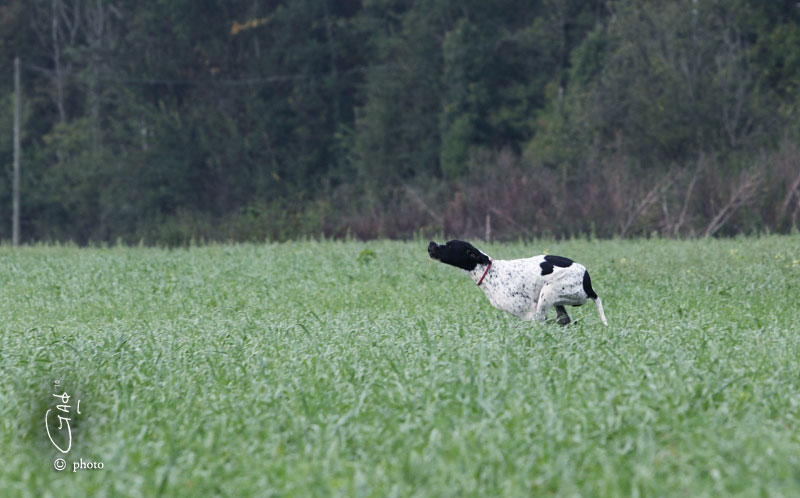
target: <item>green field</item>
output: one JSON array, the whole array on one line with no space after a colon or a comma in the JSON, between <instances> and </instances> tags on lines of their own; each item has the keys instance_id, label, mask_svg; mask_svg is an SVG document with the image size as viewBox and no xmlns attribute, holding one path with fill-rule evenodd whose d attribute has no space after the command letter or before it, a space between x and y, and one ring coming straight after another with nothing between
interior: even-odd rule
<instances>
[{"instance_id":1,"label":"green field","mask_svg":"<svg viewBox=\"0 0 800 498\"><path fill-rule=\"evenodd\" d=\"M796 496L800 489L800 236L689 241L553 241L479 246L495 258L525 257L545 252L567 256L587 265L611 325L603 328L592 304L569 311L579 323L565 328L524 322L491 307L478 288L458 270L428 260L426 242L302 242L268 245L209 246L182 250L56 247L0 248L1 355L0 360L0 494L4 496L454 496ZM54 460L61 455L48 440L43 415L55 406L53 393L65 390L81 402L65 471L53 470ZM104 469L71 471L78 460L103 463Z\"/></svg>"}]
</instances>

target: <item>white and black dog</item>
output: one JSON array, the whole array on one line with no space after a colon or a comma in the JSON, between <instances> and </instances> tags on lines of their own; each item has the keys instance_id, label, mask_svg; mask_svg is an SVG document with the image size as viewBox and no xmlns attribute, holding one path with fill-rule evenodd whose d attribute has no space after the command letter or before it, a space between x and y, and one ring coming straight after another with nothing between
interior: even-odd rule
<instances>
[{"instance_id":1,"label":"white and black dog","mask_svg":"<svg viewBox=\"0 0 800 498\"><path fill-rule=\"evenodd\" d=\"M441 245L431 241L427 251L431 258L462 269L481 287L493 306L524 319L544 321L548 310L554 306L557 312L557 323L565 325L571 322L564 305L581 306L590 298L594 301L603 324L607 325L601 301L592 288L590 276L585 267L567 258L550 255L540 255L525 259L495 260L465 241L453 240Z\"/></svg>"}]
</instances>

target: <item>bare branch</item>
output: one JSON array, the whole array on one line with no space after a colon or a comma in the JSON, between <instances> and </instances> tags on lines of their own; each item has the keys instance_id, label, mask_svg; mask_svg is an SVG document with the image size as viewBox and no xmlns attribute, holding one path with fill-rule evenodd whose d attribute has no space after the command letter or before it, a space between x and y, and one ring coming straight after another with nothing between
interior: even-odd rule
<instances>
[{"instance_id":1,"label":"bare branch","mask_svg":"<svg viewBox=\"0 0 800 498\"><path fill-rule=\"evenodd\" d=\"M677 237L681 228L684 224L691 196L699 175L706 165L706 160L704 156L701 156L698 160L697 166L689 183L686 193L684 197L684 201L681 212L678 219L673 227L672 236Z\"/></svg>"},{"instance_id":2,"label":"bare branch","mask_svg":"<svg viewBox=\"0 0 800 498\"><path fill-rule=\"evenodd\" d=\"M663 193L667 190L674 180L668 173L648 192L634 208L628 217L621 230L620 236L625 237L628 233L630 229L636 221L643 213L657 202Z\"/></svg>"},{"instance_id":3,"label":"bare branch","mask_svg":"<svg viewBox=\"0 0 800 498\"><path fill-rule=\"evenodd\" d=\"M714 235L730 218L737 209L746 204L752 199L757 192L763 180L763 170L761 168L753 173L745 172L741 176L738 184L732 193L728 201L717 213L708 225L705 232L706 237Z\"/></svg>"},{"instance_id":4,"label":"bare branch","mask_svg":"<svg viewBox=\"0 0 800 498\"><path fill-rule=\"evenodd\" d=\"M783 221L789 207L795 194L798 196L798 202L800 202L800 160L798 160L798 150L794 144L784 139L784 143L781 146L781 153L777 160L780 164L777 166L787 172L797 172L797 176L790 182L783 200L778 210L776 221L779 223Z\"/></svg>"},{"instance_id":5,"label":"bare branch","mask_svg":"<svg viewBox=\"0 0 800 498\"><path fill-rule=\"evenodd\" d=\"M505 213L493 206L488 209L494 213L501 217L511 225L517 229L525 233L530 236L534 236L533 232L516 222L515 220Z\"/></svg>"},{"instance_id":6,"label":"bare branch","mask_svg":"<svg viewBox=\"0 0 800 498\"><path fill-rule=\"evenodd\" d=\"M444 223L443 218L425 203L421 196L408 184L402 184L408 196L414 201L438 223L441 225Z\"/></svg>"}]
</instances>

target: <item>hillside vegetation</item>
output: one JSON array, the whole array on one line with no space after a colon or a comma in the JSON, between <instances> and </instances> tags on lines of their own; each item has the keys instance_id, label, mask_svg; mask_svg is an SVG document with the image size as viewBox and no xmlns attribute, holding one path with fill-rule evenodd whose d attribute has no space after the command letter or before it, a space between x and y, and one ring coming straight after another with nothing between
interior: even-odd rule
<instances>
[{"instance_id":1,"label":"hillside vegetation","mask_svg":"<svg viewBox=\"0 0 800 498\"><path fill-rule=\"evenodd\" d=\"M182 245L195 240L282 240L307 235L407 238L423 232L483 236L488 215L494 238L590 234L602 237L659 234L664 237L790 232L800 217L800 114L800 9L796 1L716 0L494 0L349 0L345 1L165 0L144 3L131 0L9 0L0 7L0 108L12 110L12 58L21 57L24 89L22 232L26 241L117 242ZM0 220L11 218L12 113L1 113L0 138ZM0 223L0 239L10 239L10 223Z\"/></svg>"}]
</instances>

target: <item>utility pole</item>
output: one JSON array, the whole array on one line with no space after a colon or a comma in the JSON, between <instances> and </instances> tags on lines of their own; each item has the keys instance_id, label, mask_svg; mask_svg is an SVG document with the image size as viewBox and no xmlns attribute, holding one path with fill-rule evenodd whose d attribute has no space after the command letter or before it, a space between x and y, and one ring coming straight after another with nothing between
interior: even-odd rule
<instances>
[{"instance_id":1,"label":"utility pole","mask_svg":"<svg viewBox=\"0 0 800 498\"><path fill-rule=\"evenodd\" d=\"M13 201L12 224L12 246L18 246L20 237L20 157L21 153L20 142L21 101L21 91L20 60L17 55L14 61L15 106L14 107L14 125L13 148Z\"/></svg>"}]
</instances>

